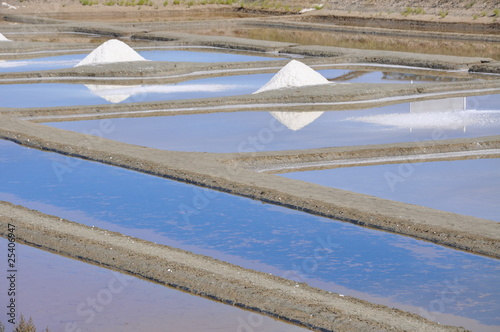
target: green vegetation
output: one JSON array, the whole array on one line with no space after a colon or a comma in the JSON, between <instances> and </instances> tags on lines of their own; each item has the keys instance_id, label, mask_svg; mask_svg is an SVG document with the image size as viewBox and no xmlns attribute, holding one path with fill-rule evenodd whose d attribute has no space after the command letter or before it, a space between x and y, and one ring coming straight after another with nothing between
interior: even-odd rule
<instances>
[{"instance_id":1,"label":"green vegetation","mask_svg":"<svg viewBox=\"0 0 500 332\"><path fill-rule=\"evenodd\" d=\"M448 15L448 11L447 10L445 11L441 10L438 15L442 18L444 18Z\"/></svg>"},{"instance_id":2,"label":"green vegetation","mask_svg":"<svg viewBox=\"0 0 500 332\"><path fill-rule=\"evenodd\" d=\"M478 16L479 15L475 14L472 16L475 21L478 17Z\"/></svg>"},{"instance_id":3,"label":"green vegetation","mask_svg":"<svg viewBox=\"0 0 500 332\"><path fill-rule=\"evenodd\" d=\"M487 12L486 11L482 11L480 14L481 17L485 17L487 14Z\"/></svg>"},{"instance_id":4,"label":"green vegetation","mask_svg":"<svg viewBox=\"0 0 500 332\"><path fill-rule=\"evenodd\" d=\"M493 10L493 16L495 17L499 17L500 15L500 9L497 8Z\"/></svg>"},{"instance_id":5,"label":"green vegetation","mask_svg":"<svg viewBox=\"0 0 500 332\"><path fill-rule=\"evenodd\" d=\"M470 9L476 2L475 0L473 1L472 1L465 5L466 10L467 9Z\"/></svg>"},{"instance_id":6,"label":"green vegetation","mask_svg":"<svg viewBox=\"0 0 500 332\"><path fill-rule=\"evenodd\" d=\"M406 17L410 15L418 15L425 14L425 10L421 7L414 8L410 7L406 7L406 8L401 14Z\"/></svg>"},{"instance_id":7,"label":"green vegetation","mask_svg":"<svg viewBox=\"0 0 500 332\"><path fill-rule=\"evenodd\" d=\"M80 0L80 3L85 6L89 6L96 5L99 3L97 0Z\"/></svg>"},{"instance_id":8,"label":"green vegetation","mask_svg":"<svg viewBox=\"0 0 500 332\"><path fill-rule=\"evenodd\" d=\"M27 322L22 314L21 315L18 324L14 327L13 332L36 332L37 330L31 317ZM0 332L5 332L5 328L4 324L0 321ZM44 332L49 332L49 328L47 328L42 331Z\"/></svg>"},{"instance_id":9,"label":"green vegetation","mask_svg":"<svg viewBox=\"0 0 500 332\"><path fill-rule=\"evenodd\" d=\"M242 8L254 8L268 10L276 10L288 12L299 12L302 8L294 5L293 7L282 0L256 0L251 2L244 0L163 0L162 2L164 7L171 5L184 5L188 7L199 5L205 5L209 4L216 5L232 5L237 4ZM159 5L155 4L153 0L79 0L82 5L89 6L100 4L107 6L145 6L149 6L158 9ZM323 9L324 5L315 5L314 9L319 10ZM414 9L415 13L420 13L419 9Z\"/></svg>"}]
</instances>

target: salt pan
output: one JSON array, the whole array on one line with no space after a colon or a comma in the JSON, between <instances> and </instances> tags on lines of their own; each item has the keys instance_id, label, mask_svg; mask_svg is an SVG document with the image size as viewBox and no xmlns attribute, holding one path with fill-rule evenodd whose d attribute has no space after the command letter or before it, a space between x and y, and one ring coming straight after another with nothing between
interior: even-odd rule
<instances>
[{"instance_id":1,"label":"salt pan","mask_svg":"<svg viewBox=\"0 0 500 332\"><path fill-rule=\"evenodd\" d=\"M273 90L292 87L296 87L318 85L330 83L327 79L317 72L308 66L296 60L292 60L277 73L273 76L271 80L254 93L258 93Z\"/></svg>"},{"instance_id":2,"label":"salt pan","mask_svg":"<svg viewBox=\"0 0 500 332\"><path fill-rule=\"evenodd\" d=\"M468 110L466 111L445 112L431 113L405 113L385 114L351 118L345 119L349 121L356 121L373 124L396 127L396 128L421 129L450 129L454 130L469 126L494 126L500 124L500 111L482 111Z\"/></svg>"},{"instance_id":3,"label":"salt pan","mask_svg":"<svg viewBox=\"0 0 500 332\"><path fill-rule=\"evenodd\" d=\"M85 65L89 65L109 63L123 62L138 61L146 61L146 60L126 44L116 39L112 39L104 43L98 47L93 51L86 57L75 66L76 67Z\"/></svg>"},{"instance_id":4,"label":"salt pan","mask_svg":"<svg viewBox=\"0 0 500 332\"><path fill-rule=\"evenodd\" d=\"M0 42L3 41L10 41L10 40L6 38L3 34L0 33Z\"/></svg>"}]
</instances>

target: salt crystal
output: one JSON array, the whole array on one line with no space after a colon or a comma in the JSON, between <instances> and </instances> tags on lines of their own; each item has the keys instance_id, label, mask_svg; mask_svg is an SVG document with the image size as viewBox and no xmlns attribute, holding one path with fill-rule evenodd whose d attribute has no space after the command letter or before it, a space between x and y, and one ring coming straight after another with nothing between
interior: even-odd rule
<instances>
[{"instance_id":1,"label":"salt crystal","mask_svg":"<svg viewBox=\"0 0 500 332\"><path fill-rule=\"evenodd\" d=\"M136 61L147 61L130 47L126 44L116 39L112 39L104 43L98 47L93 51L86 57L75 66L76 67L85 65L89 65L109 63L125 62Z\"/></svg>"},{"instance_id":2,"label":"salt crystal","mask_svg":"<svg viewBox=\"0 0 500 332\"><path fill-rule=\"evenodd\" d=\"M296 60L292 60L277 73L272 78L272 79L254 93L258 93L273 90L292 87L298 87L326 84L330 83L326 78L308 66Z\"/></svg>"},{"instance_id":3,"label":"salt crystal","mask_svg":"<svg viewBox=\"0 0 500 332\"><path fill-rule=\"evenodd\" d=\"M10 40L6 38L3 34L0 33L0 42L3 41L10 41Z\"/></svg>"}]
</instances>

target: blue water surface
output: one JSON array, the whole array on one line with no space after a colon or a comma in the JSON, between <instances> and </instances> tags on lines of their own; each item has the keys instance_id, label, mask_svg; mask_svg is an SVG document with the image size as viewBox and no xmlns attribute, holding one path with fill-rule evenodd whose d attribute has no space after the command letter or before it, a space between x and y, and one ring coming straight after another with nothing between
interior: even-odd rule
<instances>
[{"instance_id":1,"label":"blue water surface","mask_svg":"<svg viewBox=\"0 0 500 332\"><path fill-rule=\"evenodd\" d=\"M132 86L112 85L48 83L0 85L0 107L12 107L16 108L70 106L142 102L148 102L183 99L219 97L248 94L253 93L268 81L273 76L270 74L258 74L227 77L220 77L188 81L175 84L155 85L136 85Z\"/></svg>"},{"instance_id":2,"label":"blue water surface","mask_svg":"<svg viewBox=\"0 0 500 332\"><path fill-rule=\"evenodd\" d=\"M410 102L365 110L314 112L295 112L292 120L275 118L272 112L241 112L130 118L121 118L105 120L112 124L113 130L106 133L105 137L126 143L168 150L210 152L249 152L320 148L327 147L393 143L477 137L495 135L500 132L500 95L467 97L467 106L470 110L469 116L482 115L475 122L470 120L466 127L459 124L443 128L443 124L428 120L428 128L412 128L412 124L397 127L363 122L358 120L368 116L385 115L410 114ZM99 128L100 120L85 120L81 121L51 122L46 125L77 132L92 133L92 129ZM301 129L293 126L298 123L304 125Z\"/></svg>"},{"instance_id":3,"label":"blue water surface","mask_svg":"<svg viewBox=\"0 0 500 332\"><path fill-rule=\"evenodd\" d=\"M164 331L167 325L169 332L200 331L210 330L221 332L231 332L242 330L245 323L257 321L260 329L270 331L307 331L302 328L277 321L269 317L244 311L236 307L215 302L141 279L27 246L18 244L15 249L18 258L16 287L20 290L16 297L16 310L33 319L35 325L55 332L70 331L115 331L126 332L149 331ZM0 249L7 253L7 241L0 237ZM1 294L7 294L8 284L0 283ZM8 316L3 310L0 314L0 321L7 322ZM88 302L88 298L97 299L97 307L92 307ZM0 300L2 306L7 306L8 296L2 296ZM6 324L7 332L11 331L11 324Z\"/></svg>"},{"instance_id":4,"label":"blue water surface","mask_svg":"<svg viewBox=\"0 0 500 332\"><path fill-rule=\"evenodd\" d=\"M257 55L244 55L233 53L223 53L219 51L207 52L209 51L192 51L170 50L161 49L157 50L141 50L137 48L136 51L147 60L154 61L189 62L203 62L207 63L224 62L262 61L271 60L284 59L282 58L261 56L262 53L254 53ZM73 67L86 57L92 50L87 53L44 57L28 59L0 61L0 72L38 71L60 69Z\"/></svg>"},{"instance_id":5,"label":"blue water surface","mask_svg":"<svg viewBox=\"0 0 500 332\"><path fill-rule=\"evenodd\" d=\"M93 225L204 254L233 263L305 282L332 291L353 295L376 302L411 310L434 320L456 324L475 326L483 324L500 326L499 316L500 298L500 261L450 249L410 238L373 230L251 200L127 170L22 147L3 140L0 144L0 199L8 201L89 225Z\"/></svg>"},{"instance_id":6,"label":"blue water surface","mask_svg":"<svg viewBox=\"0 0 500 332\"><path fill-rule=\"evenodd\" d=\"M493 220L500 222L500 159L477 159L473 160L446 161L418 163L392 164L338 168L325 170L297 172L281 174L285 177L370 195L392 200L429 207L436 209Z\"/></svg>"}]
</instances>

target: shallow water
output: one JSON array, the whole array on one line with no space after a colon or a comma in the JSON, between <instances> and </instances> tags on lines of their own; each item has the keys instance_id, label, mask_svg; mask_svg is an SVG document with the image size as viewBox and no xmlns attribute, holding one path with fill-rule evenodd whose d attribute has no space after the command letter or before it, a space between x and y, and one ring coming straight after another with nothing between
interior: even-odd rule
<instances>
[{"instance_id":1,"label":"shallow water","mask_svg":"<svg viewBox=\"0 0 500 332\"><path fill-rule=\"evenodd\" d=\"M465 41L450 39L419 38L411 37L385 36L370 34L339 32L309 31L302 29L294 29L290 28L284 29L274 28L250 28L237 27L220 29L216 28L211 29L197 30L196 33L211 35L218 35L231 36L245 38L283 42L296 43L303 45L319 45L363 49L409 52L432 54L441 54L459 56L486 57L500 60L500 46L496 43L492 42L470 41ZM187 26L180 27L181 31L190 32L194 32Z\"/></svg>"},{"instance_id":2,"label":"shallow water","mask_svg":"<svg viewBox=\"0 0 500 332\"><path fill-rule=\"evenodd\" d=\"M154 50L141 50L141 47L136 47L135 50L146 59L152 61L192 62L205 62L209 63L218 62L232 62L255 61L261 61L283 59L281 58L257 55L243 55L232 53L227 53L217 52L216 49L210 49L213 51L193 51L171 50L162 49ZM86 57L92 50L88 50L88 53L65 55L57 56L43 57L32 59L0 61L0 72L36 71L58 69L69 68L73 67Z\"/></svg>"},{"instance_id":3,"label":"shallow water","mask_svg":"<svg viewBox=\"0 0 500 332\"><path fill-rule=\"evenodd\" d=\"M164 331L166 326L171 332L194 331L206 331L231 332L240 330L244 331L244 326L252 326L255 331L307 331L301 328L276 321L268 317L238 309L234 307L211 301L97 266L84 263L27 246L17 244L16 249L19 258L17 286L19 290L17 298L17 312L32 318L39 330L48 327L52 332L74 330L78 328L84 331ZM97 307L93 308L87 302L89 298L96 299ZM0 247L3 252L7 252L6 242L2 241ZM7 294L4 282L0 287L2 294ZM6 322L4 311L1 312L0 321ZM5 304L6 297L2 297L1 304Z\"/></svg>"},{"instance_id":4,"label":"shallow water","mask_svg":"<svg viewBox=\"0 0 500 332\"><path fill-rule=\"evenodd\" d=\"M0 107L44 107L90 105L96 104L125 103L148 101L155 101L212 97L219 97L248 94L253 93L270 80L275 74L264 74L242 75L193 80L175 84L159 85L136 85L132 86L91 84L84 85L80 84L48 83L24 84L6 84L0 86ZM352 82L375 83L410 83L411 79L388 78L385 72L361 72L362 76L352 76ZM353 71L338 69L333 70L318 70L333 82L339 77L343 77ZM419 78L424 81L433 77L432 75ZM420 82L415 74L409 78L415 76L415 82Z\"/></svg>"},{"instance_id":5,"label":"shallow water","mask_svg":"<svg viewBox=\"0 0 500 332\"><path fill-rule=\"evenodd\" d=\"M218 113L153 117L127 118L110 119L113 129L106 133L105 137L123 142L167 150L217 152L246 152L320 148L325 147L391 143L478 137L498 134L500 130L500 94L487 96L467 97L462 111L449 108L437 101L407 103L365 110L347 111L287 113L251 112ZM47 125L73 131L91 133L93 128L98 128L101 120L75 121L47 123ZM463 106L463 98L456 98ZM423 108L426 112L419 112Z\"/></svg>"},{"instance_id":6,"label":"shallow water","mask_svg":"<svg viewBox=\"0 0 500 332\"><path fill-rule=\"evenodd\" d=\"M141 102L150 102L168 100L215 97L222 97L235 95L248 94L254 92L269 78L254 74L250 80L249 76L223 77L195 80L175 84L157 85L110 85L47 83L4 85L0 86L0 107L15 107L19 108L30 107L45 107L86 105Z\"/></svg>"},{"instance_id":7,"label":"shallow water","mask_svg":"<svg viewBox=\"0 0 500 332\"><path fill-rule=\"evenodd\" d=\"M498 202L500 195L500 159L479 159L475 160L448 161L417 163L394 164L339 168L326 170L298 172L281 174L285 177L356 192L412 204L420 205L446 211L488 219L500 222L500 206Z\"/></svg>"},{"instance_id":8,"label":"shallow water","mask_svg":"<svg viewBox=\"0 0 500 332\"><path fill-rule=\"evenodd\" d=\"M0 199L12 202L88 225L92 225L207 255L246 267L305 282L321 288L412 311L442 323L461 325L477 330L485 324L500 326L499 314L500 292L497 286L500 281L500 261L446 248L422 241L364 228L238 197L118 168L21 147L3 140L0 144Z\"/></svg>"}]
</instances>

